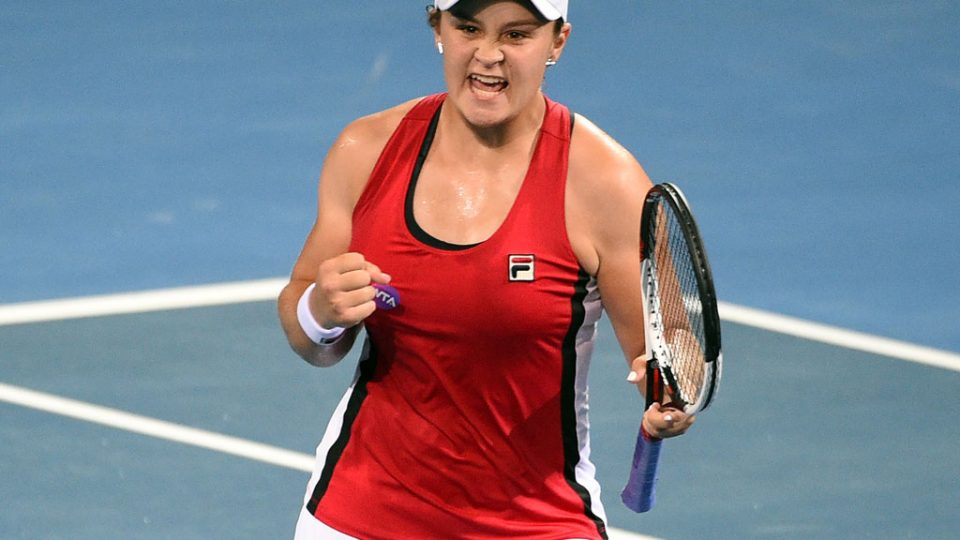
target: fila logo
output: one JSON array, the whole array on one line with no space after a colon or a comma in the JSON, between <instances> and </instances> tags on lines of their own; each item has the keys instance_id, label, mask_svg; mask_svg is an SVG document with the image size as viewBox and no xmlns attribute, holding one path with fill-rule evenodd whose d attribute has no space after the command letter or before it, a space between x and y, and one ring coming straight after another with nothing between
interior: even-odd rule
<instances>
[{"instance_id":1,"label":"fila logo","mask_svg":"<svg viewBox=\"0 0 960 540\"><path fill-rule=\"evenodd\" d=\"M509 282L531 282L535 280L535 255L509 255L508 261L509 277Z\"/></svg>"}]
</instances>

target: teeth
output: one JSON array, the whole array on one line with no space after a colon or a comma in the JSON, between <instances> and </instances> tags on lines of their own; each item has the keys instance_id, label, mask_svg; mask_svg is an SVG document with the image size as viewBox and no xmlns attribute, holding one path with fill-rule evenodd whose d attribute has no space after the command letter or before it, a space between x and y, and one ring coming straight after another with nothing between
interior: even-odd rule
<instances>
[{"instance_id":1,"label":"teeth","mask_svg":"<svg viewBox=\"0 0 960 540\"><path fill-rule=\"evenodd\" d=\"M505 83L505 79L500 78L496 77L492 77L479 75L471 75L471 79L472 78L482 83L492 85L496 84Z\"/></svg>"}]
</instances>

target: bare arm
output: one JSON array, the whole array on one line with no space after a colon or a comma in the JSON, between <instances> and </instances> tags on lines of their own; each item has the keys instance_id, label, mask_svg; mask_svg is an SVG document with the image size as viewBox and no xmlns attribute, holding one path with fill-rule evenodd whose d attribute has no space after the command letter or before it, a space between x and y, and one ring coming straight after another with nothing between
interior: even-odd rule
<instances>
[{"instance_id":1,"label":"bare arm","mask_svg":"<svg viewBox=\"0 0 960 540\"><path fill-rule=\"evenodd\" d=\"M605 308L631 371L631 381L644 391L646 359L640 271L640 242L639 231L644 198L652 183L640 165L630 153L586 119L578 116L571 148L570 178L568 184L568 228L574 248L586 270L596 276ZM644 416L644 426L651 435L665 437L683 434L694 419L674 409L669 410L672 422L656 403Z\"/></svg>"},{"instance_id":2,"label":"bare arm","mask_svg":"<svg viewBox=\"0 0 960 540\"><path fill-rule=\"evenodd\" d=\"M289 282L278 297L278 311L281 325L293 350L309 363L318 366L331 366L340 361L351 349L362 321L375 311L373 283L387 283L390 278L360 253L347 253L352 236L352 213L379 155L389 136L410 105L405 105L355 121L342 132L328 154L320 175L317 218L294 265ZM297 317L297 304L310 283L316 284L309 302L311 314L324 328L343 327L347 329L341 338L332 344L320 345L313 342L302 330Z\"/></svg>"}]
</instances>

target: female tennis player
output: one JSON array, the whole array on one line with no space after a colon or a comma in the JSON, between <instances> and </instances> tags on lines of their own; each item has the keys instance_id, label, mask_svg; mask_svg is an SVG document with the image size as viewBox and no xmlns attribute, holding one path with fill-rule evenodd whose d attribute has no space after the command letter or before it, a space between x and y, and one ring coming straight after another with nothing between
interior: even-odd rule
<instances>
[{"instance_id":1,"label":"female tennis player","mask_svg":"<svg viewBox=\"0 0 960 540\"><path fill-rule=\"evenodd\" d=\"M292 348L314 366L334 365L350 350L362 326L367 333L356 377L338 406L317 449L317 459L297 528L297 538L606 538L606 519L590 454L587 412L587 368L601 308L607 311L630 367L630 380L642 386L644 340L638 256L640 213L650 180L630 153L589 121L546 97L541 89L548 67L559 62L571 35L566 0L438 0L428 15L437 52L442 55L446 92L412 100L348 124L328 153L320 176L318 216L279 300L279 315ZM693 420L671 408L671 422L656 403L642 417L646 431L657 438L681 435Z\"/></svg>"}]
</instances>

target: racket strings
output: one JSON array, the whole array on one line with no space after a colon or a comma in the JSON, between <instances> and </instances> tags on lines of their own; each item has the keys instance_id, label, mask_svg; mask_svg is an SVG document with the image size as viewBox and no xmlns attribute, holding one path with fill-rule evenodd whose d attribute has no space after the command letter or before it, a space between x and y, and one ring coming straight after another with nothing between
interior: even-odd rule
<instances>
[{"instance_id":1,"label":"racket strings","mask_svg":"<svg viewBox=\"0 0 960 540\"><path fill-rule=\"evenodd\" d=\"M661 310L664 340L670 354L668 361L680 392L679 398L686 404L696 403L706 383L706 336L702 303L700 298L696 264L692 256L683 227L673 207L661 200L657 208L652 249L652 263L659 282L659 306Z\"/></svg>"}]
</instances>

